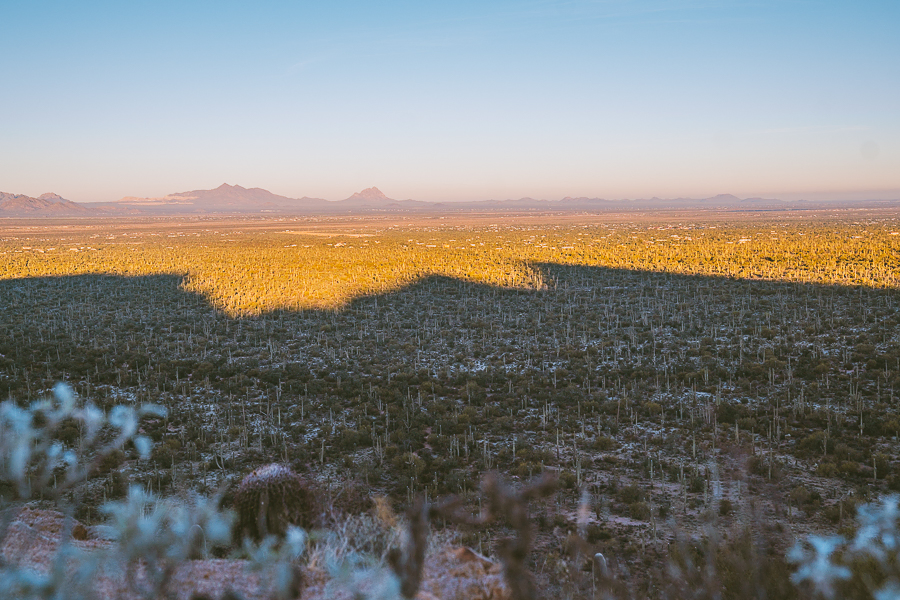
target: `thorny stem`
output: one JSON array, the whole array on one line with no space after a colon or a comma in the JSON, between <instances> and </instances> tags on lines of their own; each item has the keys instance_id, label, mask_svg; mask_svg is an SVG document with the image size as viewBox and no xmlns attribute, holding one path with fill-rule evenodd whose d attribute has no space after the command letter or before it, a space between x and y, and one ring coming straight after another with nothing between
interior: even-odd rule
<instances>
[{"instance_id":1,"label":"thorny stem","mask_svg":"<svg viewBox=\"0 0 900 600\"><path fill-rule=\"evenodd\" d=\"M546 473L517 493L514 489L502 483L496 473L490 473L483 478L482 488L488 500L489 518L504 517L517 534L515 538L506 538L499 541L498 549L504 568L504 575L513 600L534 600L537 596L532 577L525 565L533 538L532 526L527 512L527 501L549 495L556 489L556 478Z\"/></svg>"},{"instance_id":2,"label":"thorny stem","mask_svg":"<svg viewBox=\"0 0 900 600\"><path fill-rule=\"evenodd\" d=\"M408 511L409 523L407 532L408 536L403 550L396 548L391 549L387 557L391 568L397 576L401 584L401 594L404 598L411 599L415 597L420 587L424 567L430 521L441 516L449 517L453 515L461 503L457 498L453 497L435 504L426 503L420 496Z\"/></svg>"},{"instance_id":3,"label":"thorny stem","mask_svg":"<svg viewBox=\"0 0 900 600\"><path fill-rule=\"evenodd\" d=\"M475 519L455 511L450 517L457 523L473 526L484 525L502 516L517 533L516 538L506 538L499 541L498 550L504 569L504 576L513 600L536 600L537 594L532 577L525 565L533 539L533 532L527 509L527 501L547 496L557 488L557 481L554 475L546 472L519 491L501 482L496 472L485 475L482 481L482 490L487 500L487 508Z\"/></svg>"}]
</instances>

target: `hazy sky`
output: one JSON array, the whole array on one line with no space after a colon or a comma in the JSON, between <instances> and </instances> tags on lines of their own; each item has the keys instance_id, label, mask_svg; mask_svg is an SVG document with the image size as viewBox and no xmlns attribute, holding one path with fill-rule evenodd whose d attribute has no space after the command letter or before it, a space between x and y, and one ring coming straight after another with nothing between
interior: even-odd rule
<instances>
[{"instance_id":1,"label":"hazy sky","mask_svg":"<svg viewBox=\"0 0 900 600\"><path fill-rule=\"evenodd\" d=\"M52 191L76 201L110 201L126 195L153 196L229 183L264 188L283 195L340 199L373 184L392 197L431 200L582 196L614 198L726 194L792 197L900 197L900 2L895 0L609 1L211 2L57 2L0 0L0 190L31 195Z\"/></svg>"}]
</instances>

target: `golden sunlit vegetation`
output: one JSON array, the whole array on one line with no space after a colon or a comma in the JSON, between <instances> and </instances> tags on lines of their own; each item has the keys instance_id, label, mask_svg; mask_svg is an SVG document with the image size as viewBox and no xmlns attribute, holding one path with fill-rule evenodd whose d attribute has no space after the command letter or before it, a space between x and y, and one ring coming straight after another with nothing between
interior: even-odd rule
<instances>
[{"instance_id":1,"label":"golden sunlit vegetation","mask_svg":"<svg viewBox=\"0 0 900 600\"><path fill-rule=\"evenodd\" d=\"M233 315L256 314L277 309L336 308L356 297L392 291L428 275L441 275L505 288L542 289L548 284L534 264L582 265L684 274L890 288L900 287L900 224L895 219L836 219L786 224L723 222L660 225L648 220L587 225L521 226L506 223L484 226L382 226L361 234L349 228L325 233L305 231L300 227L261 231L232 224L217 230L161 222L156 231L140 230L97 233L98 227L51 236L1 236L0 241L0 277L7 278L89 274L143 275L162 274L185 275L185 289L206 295L214 305Z\"/></svg>"},{"instance_id":2,"label":"golden sunlit vegetation","mask_svg":"<svg viewBox=\"0 0 900 600\"><path fill-rule=\"evenodd\" d=\"M537 222L533 219L325 222L316 220L65 224L50 227L10 226L0 230L0 392L26 405L62 380L99 405L158 403L168 408L168 417L143 424L143 433L158 443L149 460L127 447L80 489L81 519L92 523L104 499L121 497L129 480L158 493L214 492L268 462L284 462L322 487L329 505L353 514L367 509L375 491L400 510L419 496L458 494L473 512L481 501L476 481L496 469L518 484L549 470L559 478L559 489L534 507L536 557L528 566L545 586L569 589L573 597L591 587L577 558L601 551L637 597L661 595L652 580L634 574L662 572L674 547L713 526L724 540L771 540L773 581L788 585L784 550L794 534L843 531L859 504L900 488L900 278L900 223L894 215L858 213L800 219L671 217L665 222L628 215ZM503 531L492 526L463 534L463 542L492 555ZM577 530L590 546L573 555L567 541ZM76 443L78 428L61 428L63 443ZM760 548L733 546L728 562Z\"/></svg>"}]
</instances>

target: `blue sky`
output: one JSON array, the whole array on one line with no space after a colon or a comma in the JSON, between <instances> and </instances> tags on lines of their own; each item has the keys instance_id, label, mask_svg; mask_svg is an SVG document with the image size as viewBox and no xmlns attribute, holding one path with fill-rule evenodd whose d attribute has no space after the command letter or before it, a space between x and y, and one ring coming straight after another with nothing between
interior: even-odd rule
<instances>
[{"instance_id":1,"label":"blue sky","mask_svg":"<svg viewBox=\"0 0 900 600\"><path fill-rule=\"evenodd\" d=\"M265 188L282 195L340 199L373 184L392 197L431 200L582 196L614 198L736 195L821 198L900 197L900 1L736 1L340 2L0 2L0 190L35 195L52 190L76 201L110 201L126 195L153 196L228 183Z\"/></svg>"}]
</instances>

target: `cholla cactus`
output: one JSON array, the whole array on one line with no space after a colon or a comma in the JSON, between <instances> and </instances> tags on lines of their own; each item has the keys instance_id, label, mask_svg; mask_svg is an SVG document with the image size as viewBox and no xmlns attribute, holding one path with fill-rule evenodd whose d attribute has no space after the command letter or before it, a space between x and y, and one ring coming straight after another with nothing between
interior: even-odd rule
<instances>
[{"instance_id":1,"label":"cholla cactus","mask_svg":"<svg viewBox=\"0 0 900 600\"><path fill-rule=\"evenodd\" d=\"M788 559L799 564L798 569L791 578L796 583L809 582L816 592L828 598L834 597L837 582L849 579L851 575L850 569L845 566L833 562L835 551L839 549L844 540L838 536L825 537L813 535L809 537L806 545L797 544L788 555Z\"/></svg>"},{"instance_id":2,"label":"cholla cactus","mask_svg":"<svg viewBox=\"0 0 900 600\"><path fill-rule=\"evenodd\" d=\"M89 402L79 407L74 394L68 385L60 383L55 386L53 398L34 402L25 410L12 401L0 402L0 479L12 485L19 500L24 500L39 492L54 496L85 479L107 455L132 440L142 456L149 456L152 444L148 438L136 435L139 417L147 414L163 416L166 409L153 405L144 405L138 409L126 406L115 406L108 415ZM78 422L83 432L79 452L66 447L53 436L67 419ZM115 429L117 433L111 441L104 443L100 434L105 429ZM13 499L2 497L6 501Z\"/></svg>"},{"instance_id":3,"label":"cholla cactus","mask_svg":"<svg viewBox=\"0 0 900 600\"><path fill-rule=\"evenodd\" d=\"M188 559L204 557L212 547L226 545L230 542L233 514L218 510L218 499L210 499L197 495L186 501L178 499L161 499L134 484L129 490L127 498L122 501L108 503L102 508L108 516L109 535L118 542L109 558L123 566L129 587L148 599L166 595L169 582L179 564ZM137 573L142 570L144 575L137 578Z\"/></svg>"},{"instance_id":4,"label":"cholla cactus","mask_svg":"<svg viewBox=\"0 0 900 600\"><path fill-rule=\"evenodd\" d=\"M80 407L70 387L59 383L54 389L53 397L32 403L28 408L22 408L12 401L0 402L0 482L5 484L0 490L0 545L1 547L23 502L39 493L60 500L69 520L74 509L64 501L64 492L86 479L107 456L131 439L141 455L148 456L152 447L151 441L143 436L136 436L139 417L144 414L164 415L164 409L149 405L140 408L116 406L108 415L89 402ZM0 588L6 597L26 599L63 598L84 599L93 597L91 588L95 572L104 558L97 553L84 552L70 544L64 536L49 571L43 572L19 564L13 556L0 556ZM78 422L83 435L77 449L67 448L53 437L64 423L71 420ZM110 442L104 432L115 432Z\"/></svg>"},{"instance_id":5,"label":"cholla cactus","mask_svg":"<svg viewBox=\"0 0 900 600\"><path fill-rule=\"evenodd\" d=\"M289 524L308 529L314 524L316 513L316 504L313 493L306 481L286 466L278 464L270 464L259 468L252 472L243 479L235 494L234 503L238 518L239 535L261 540L268 535L284 536L287 532Z\"/></svg>"},{"instance_id":6,"label":"cholla cactus","mask_svg":"<svg viewBox=\"0 0 900 600\"><path fill-rule=\"evenodd\" d=\"M244 547L249 557L249 568L253 571L265 573L268 580L272 582L272 600L292 600L301 596L304 583L303 573L297 561L306 550L307 542L307 534L302 530L289 524L285 536L285 543L279 544L273 536L268 537L255 547L248 540L244 539Z\"/></svg>"},{"instance_id":7,"label":"cholla cactus","mask_svg":"<svg viewBox=\"0 0 900 600\"><path fill-rule=\"evenodd\" d=\"M897 495L886 496L879 504L871 503L860 507L857 516L858 527L853 540L847 540L839 536L827 537L811 536L806 544L798 544L789 552L788 559L799 564L798 569L791 579L796 583L809 583L818 594L827 598L841 597L841 582L852 579L855 569L865 561L879 572L877 577L862 577L863 582L872 596L879 600L900 598L900 501ZM882 582L877 589L872 589L874 580Z\"/></svg>"}]
</instances>

